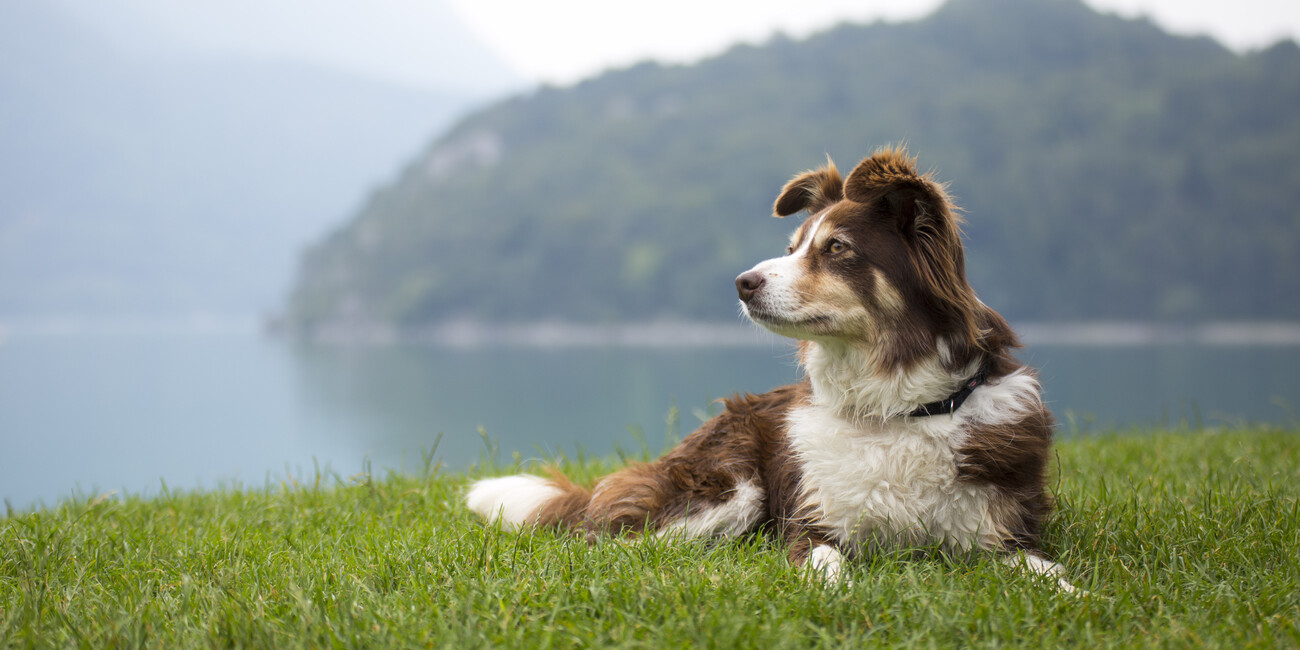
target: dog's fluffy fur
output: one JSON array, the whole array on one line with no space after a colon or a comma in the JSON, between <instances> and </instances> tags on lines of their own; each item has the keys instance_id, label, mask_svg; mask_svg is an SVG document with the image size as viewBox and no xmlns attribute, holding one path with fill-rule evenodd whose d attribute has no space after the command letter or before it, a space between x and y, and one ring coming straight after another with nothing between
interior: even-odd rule
<instances>
[{"instance_id":1,"label":"dog's fluffy fur","mask_svg":"<svg viewBox=\"0 0 1300 650\"><path fill-rule=\"evenodd\" d=\"M915 160L899 149L883 149L863 161L844 180L833 164L798 175L784 187L774 205L775 216L810 215L793 235L785 256L762 262L736 279L743 311L754 323L797 340L806 380L765 393L725 399L725 410L655 462L633 465L600 479L591 490L574 484L555 471L549 478L523 475L477 481L467 495L468 507L487 519L511 525L559 526L593 536L604 534L727 537L768 529L787 545L792 562L837 577L843 558L872 549L937 545L956 552L979 550L997 553L1040 574L1058 576L1061 569L1038 552L1041 529L1051 507L1044 480L1054 420L1043 404L1035 374L1010 356L1018 341L1005 321L976 297L966 280L958 217L942 186L916 171ZM954 394L982 369L987 377L952 414L917 416L916 408Z\"/></svg>"}]
</instances>

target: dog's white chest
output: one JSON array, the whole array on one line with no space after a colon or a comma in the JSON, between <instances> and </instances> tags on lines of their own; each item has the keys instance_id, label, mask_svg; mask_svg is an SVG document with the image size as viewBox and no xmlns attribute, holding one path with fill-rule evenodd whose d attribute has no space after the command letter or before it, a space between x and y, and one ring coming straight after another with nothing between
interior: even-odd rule
<instances>
[{"instance_id":1,"label":"dog's white chest","mask_svg":"<svg viewBox=\"0 0 1300 650\"><path fill-rule=\"evenodd\" d=\"M951 418L918 426L900 424L865 427L848 422L824 408L809 406L794 410L789 418L791 444L802 469L803 498L821 525L842 543L887 546L917 546L937 541L957 550L985 545L993 531L988 515L989 494L985 488L958 481L955 449L958 426Z\"/></svg>"}]
</instances>

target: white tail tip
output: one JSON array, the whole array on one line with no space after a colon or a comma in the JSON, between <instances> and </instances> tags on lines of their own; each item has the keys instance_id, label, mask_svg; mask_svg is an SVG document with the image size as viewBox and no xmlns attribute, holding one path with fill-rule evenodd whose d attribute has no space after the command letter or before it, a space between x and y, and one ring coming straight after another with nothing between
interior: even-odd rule
<instances>
[{"instance_id":1,"label":"white tail tip","mask_svg":"<svg viewBox=\"0 0 1300 650\"><path fill-rule=\"evenodd\" d=\"M517 475L481 480L474 483L466 496L466 504L470 510L480 515L490 523L500 521L511 527L518 527L534 521L538 513L545 504L561 495L563 491L546 479L531 475Z\"/></svg>"}]
</instances>

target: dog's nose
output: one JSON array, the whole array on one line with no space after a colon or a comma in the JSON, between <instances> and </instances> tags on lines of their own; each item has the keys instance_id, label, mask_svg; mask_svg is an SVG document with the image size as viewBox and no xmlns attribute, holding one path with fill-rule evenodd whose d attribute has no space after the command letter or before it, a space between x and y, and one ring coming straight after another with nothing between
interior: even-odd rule
<instances>
[{"instance_id":1,"label":"dog's nose","mask_svg":"<svg viewBox=\"0 0 1300 650\"><path fill-rule=\"evenodd\" d=\"M735 282L738 291L739 297L742 301L748 302L754 295L765 283L765 278L761 273L754 271L749 271L740 275Z\"/></svg>"}]
</instances>

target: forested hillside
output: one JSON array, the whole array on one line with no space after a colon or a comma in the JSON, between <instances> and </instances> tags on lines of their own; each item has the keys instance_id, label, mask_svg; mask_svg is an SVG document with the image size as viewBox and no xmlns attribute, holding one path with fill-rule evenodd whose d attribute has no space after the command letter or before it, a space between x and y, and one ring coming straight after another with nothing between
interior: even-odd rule
<instances>
[{"instance_id":1,"label":"forested hillside","mask_svg":"<svg viewBox=\"0 0 1300 650\"><path fill-rule=\"evenodd\" d=\"M930 17L911 23L840 27L799 42L778 38L760 47L743 46L693 66L640 65L564 89L547 88L489 107L463 120L371 199L353 220L306 253L289 311L289 323L303 334L387 328L410 331L448 321L619 321L672 318L733 321L736 317L732 279L757 261L780 253L793 222L769 218L771 201L785 179L832 156L844 170L882 144L905 142L924 168L932 169L966 210L970 276L980 297L1012 319L1292 319L1300 317L1300 49L1291 41L1242 56L1208 39L1170 36L1148 22L1098 14L1077 0L951 0Z\"/></svg>"}]
</instances>

